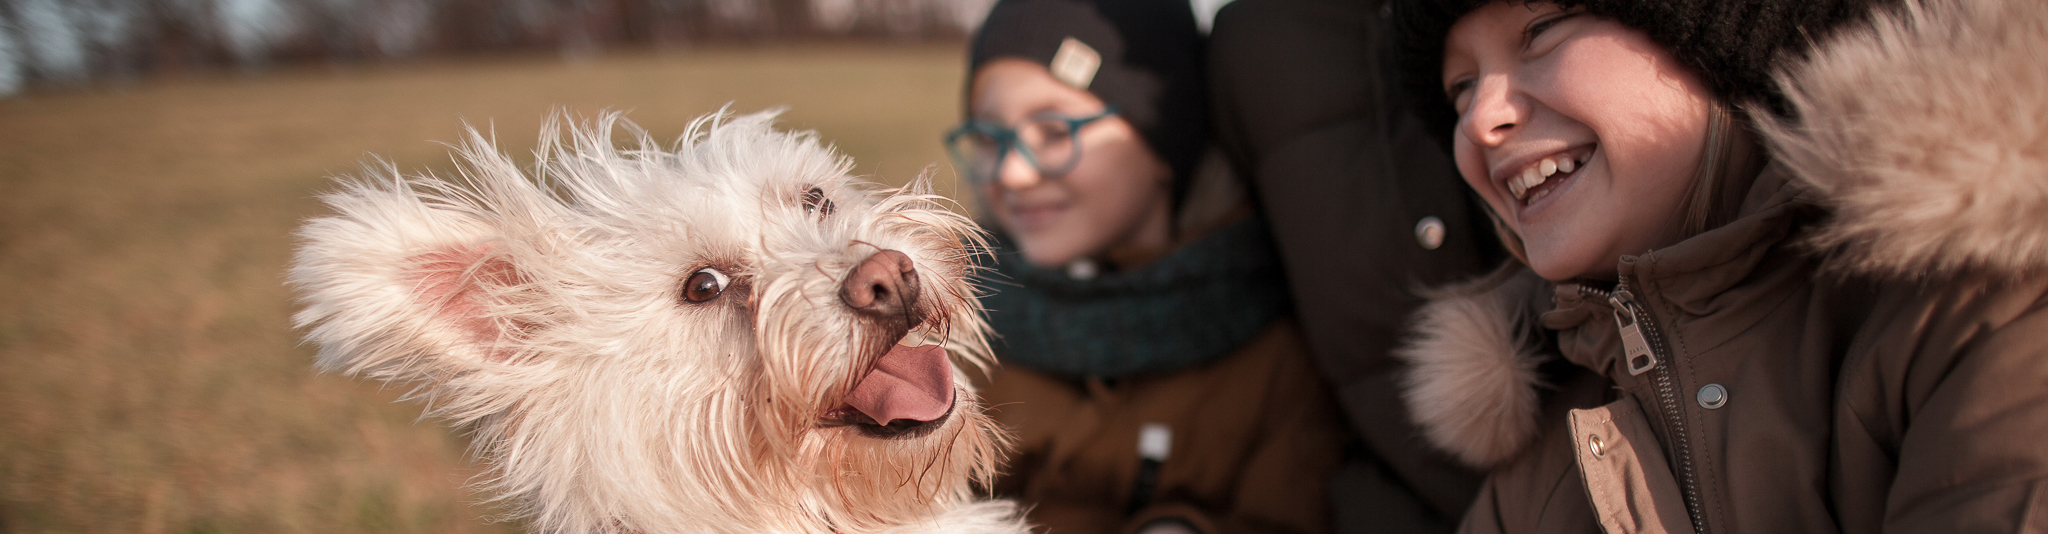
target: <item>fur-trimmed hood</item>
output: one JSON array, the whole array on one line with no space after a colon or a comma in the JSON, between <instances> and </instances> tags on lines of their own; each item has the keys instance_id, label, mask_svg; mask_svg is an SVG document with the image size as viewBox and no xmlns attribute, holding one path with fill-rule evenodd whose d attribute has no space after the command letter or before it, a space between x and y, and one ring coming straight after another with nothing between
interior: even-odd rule
<instances>
[{"instance_id":1,"label":"fur-trimmed hood","mask_svg":"<svg viewBox=\"0 0 2048 534\"><path fill-rule=\"evenodd\" d=\"M1880 17L1870 27L1841 33L1806 62L1790 67L1779 79L1799 118L1762 126L1776 159L1814 189L1834 217L1812 235L1812 243L1832 249L1829 266L1858 273L1897 276L1941 276L1973 272L1997 275L2036 271L2048 266L2048 62L2048 5L2035 0L1939 0L1917 5L1909 2L1901 14Z\"/></svg>"},{"instance_id":2,"label":"fur-trimmed hood","mask_svg":"<svg viewBox=\"0 0 2048 534\"><path fill-rule=\"evenodd\" d=\"M2035 0L1927 0L1875 14L1870 23L1844 29L1816 47L1808 59L1788 65L1778 76L1796 118L1757 125L1773 159L1827 216L1794 237L1818 253L1823 271L1889 279L1940 280L1964 276L2007 278L2048 270L2048 64L2038 59L2048 52L2048 5ZM1469 464L1488 467L1513 457L1537 432L1539 382L1527 305L1534 296L1527 284L1511 283L1489 291L1450 291L1419 310L1412 339L1395 354L1413 365L1404 396L1429 441Z\"/></svg>"}]
</instances>

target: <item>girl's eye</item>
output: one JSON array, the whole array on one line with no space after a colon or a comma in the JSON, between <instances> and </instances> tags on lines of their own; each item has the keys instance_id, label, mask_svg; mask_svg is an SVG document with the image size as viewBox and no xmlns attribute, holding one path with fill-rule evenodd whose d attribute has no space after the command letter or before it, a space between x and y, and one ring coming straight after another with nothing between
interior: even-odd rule
<instances>
[{"instance_id":1,"label":"girl's eye","mask_svg":"<svg viewBox=\"0 0 2048 534\"><path fill-rule=\"evenodd\" d=\"M1525 50L1532 55L1540 55L1547 52L1556 45L1559 39L1545 39L1550 30L1554 28L1560 23L1578 16L1580 12L1569 11L1555 13L1532 21L1524 32L1523 41Z\"/></svg>"},{"instance_id":2,"label":"girl's eye","mask_svg":"<svg viewBox=\"0 0 2048 534\"><path fill-rule=\"evenodd\" d=\"M685 281L682 293L684 300L690 303L701 303L720 297L729 280L723 273L711 268L704 268L694 273Z\"/></svg>"},{"instance_id":3,"label":"girl's eye","mask_svg":"<svg viewBox=\"0 0 2048 534\"><path fill-rule=\"evenodd\" d=\"M1446 88L1446 96L1460 116L1464 113L1470 100L1469 96L1475 85L1475 81L1469 78L1452 81Z\"/></svg>"}]
</instances>

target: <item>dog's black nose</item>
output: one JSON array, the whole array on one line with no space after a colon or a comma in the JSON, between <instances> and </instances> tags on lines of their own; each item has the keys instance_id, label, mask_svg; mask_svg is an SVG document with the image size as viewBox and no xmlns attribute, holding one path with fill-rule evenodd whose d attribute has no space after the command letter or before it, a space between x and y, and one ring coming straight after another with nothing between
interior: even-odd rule
<instances>
[{"instance_id":1,"label":"dog's black nose","mask_svg":"<svg viewBox=\"0 0 2048 534\"><path fill-rule=\"evenodd\" d=\"M881 250L851 269L843 281L840 297L843 302L860 314L882 319L900 319L905 322L900 326L906 329L922 322L918 312L919 281L913 261L906 254L893 250Z\"/></svg>"}]
</instances>

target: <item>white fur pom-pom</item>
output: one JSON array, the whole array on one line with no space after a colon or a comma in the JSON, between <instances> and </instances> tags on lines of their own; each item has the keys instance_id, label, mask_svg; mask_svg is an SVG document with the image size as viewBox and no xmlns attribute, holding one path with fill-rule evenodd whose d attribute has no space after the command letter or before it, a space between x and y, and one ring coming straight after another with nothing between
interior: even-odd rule
<instances>
[{"instance_id":1,"label":"white fur pom-pom","mask_svg":"<svg viewBox=\"0 0 2048 534\"><path fill-rule=\"evenodd\" d=\"M1536 434L1539 420L1539 359L1526 341L1524 313L1515 298L1519 292L1499 288L1481 293L1457 292L1436 299L1417 310L1411 338L1393 353L1413 366L1404 380L1404 399L1427 440L1469 465L1483 467L1495 465L1515 456Z\"/></svg>"}]
</instances>

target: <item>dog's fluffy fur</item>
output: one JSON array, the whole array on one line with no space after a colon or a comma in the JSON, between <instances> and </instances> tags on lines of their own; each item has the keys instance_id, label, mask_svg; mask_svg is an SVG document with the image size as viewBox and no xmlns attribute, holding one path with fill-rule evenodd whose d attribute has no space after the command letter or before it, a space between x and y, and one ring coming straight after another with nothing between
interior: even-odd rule
<instances>
[{"instance_id":1,"label":"dog's fluffy fur","mask_svg":"<svg viewBox=\"0 0 2048 534\"><path fill-rule=\"evenodd\" d=\"M674 148L664 148L613 113L581 124L550 121L531 178L475 131L457 151L463 180L402 176L386 165L322 198L339 213L307 222L290 278L306 306L295 319L319 348L319 368L412 386L431 414L473 431L473 450L491 469L480 481L500 502L544 532L726 533L1024 532L1012 503L975 499L973 484L991 477L1003 439L955 368L953 413L926 432L885 437L821 419L905 332L866 325L837 294L848 271L879 250L899 250L914 261L925 319L903 339L942 344L961 364L986 365L985 329L968 273L981 233L917 184L905 190L881 191L849 180L850 163L808 134L776 131L772 113L733 117L722 113L700 118ZM725 290L703 303L683 299L685 281L705 269L717 270ZM636 147L616 148L612 133L622 131Z\"/></svg>"}]
</instances>

